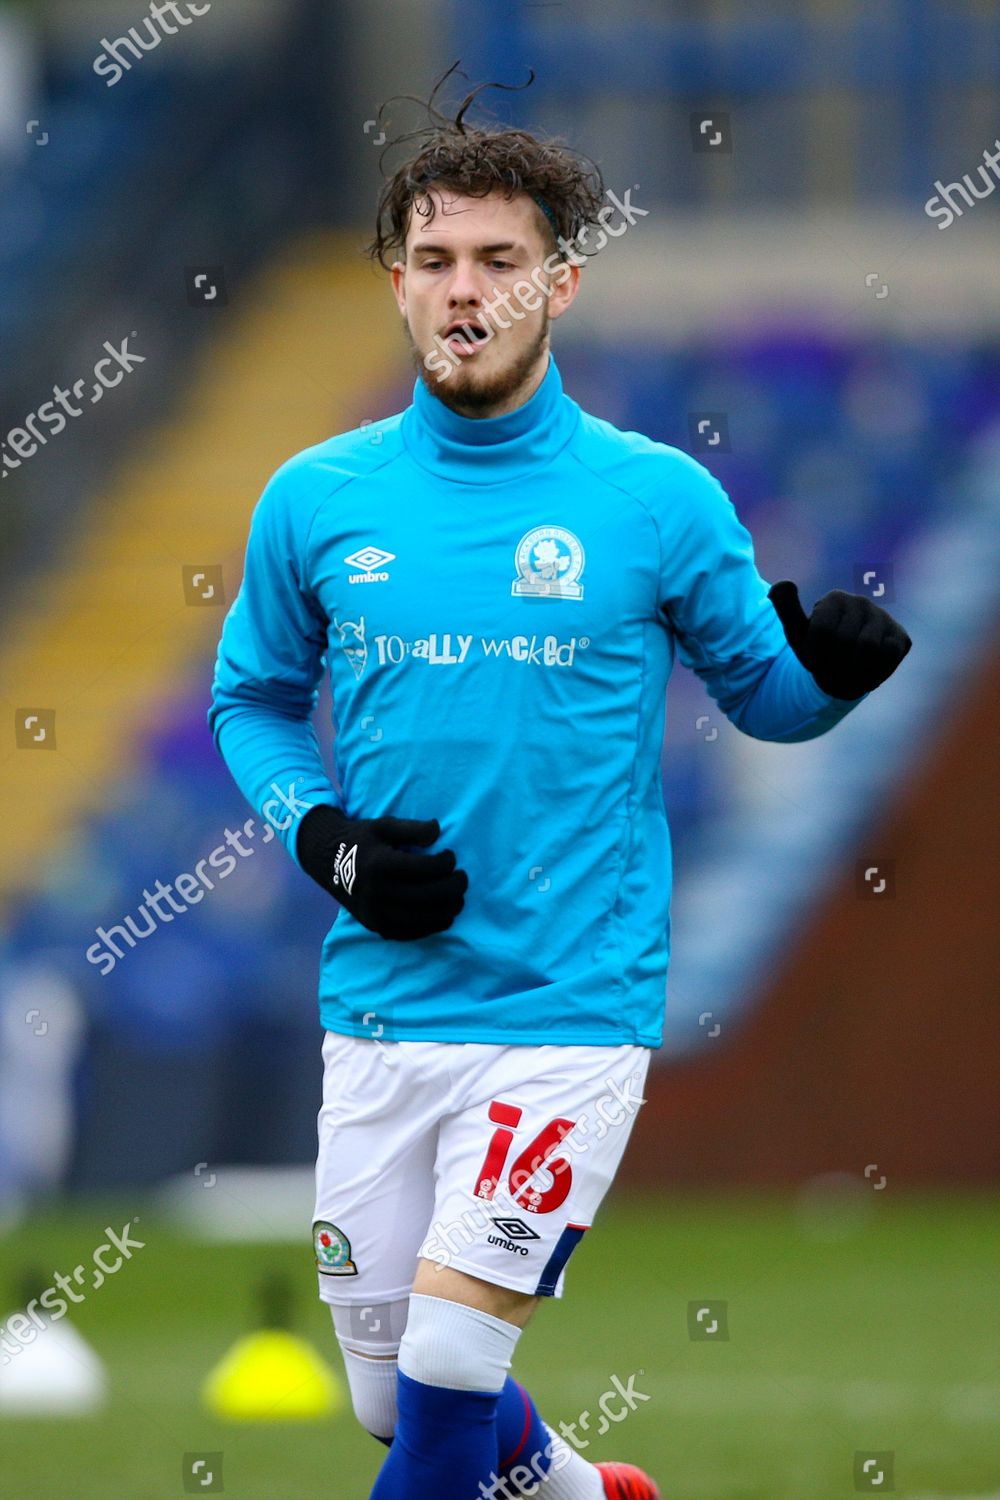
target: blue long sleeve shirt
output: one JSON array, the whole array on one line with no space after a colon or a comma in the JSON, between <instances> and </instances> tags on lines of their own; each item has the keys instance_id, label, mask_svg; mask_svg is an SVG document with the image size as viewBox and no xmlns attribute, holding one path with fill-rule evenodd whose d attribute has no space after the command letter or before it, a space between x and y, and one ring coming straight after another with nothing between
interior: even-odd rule
<instances>
[{"instance_id":1,"label":"blue long sleeve shirt","mask_svg":"<svg viewBox=\"0 0 1000 1500\"><path fill-rule=\"evenodd\" d=\"M371 1016L396 1040L661 1046L668 966L671 854L660 771L668 679L676 655L697 673L727 718L751 737L788 743L824 734L857 705L825 695L790 650L754 560L751 538L715 477L687 454L587 414L566 394L552 357L535 395L515 411L493 419L467 419L446 408L418 377L406 411L309 448L284 464L268 483L252 518L242 585L223 626L208 718L217 746L249 803L274 822L294 859L299 818L316 802L340 804L351 817L435 818L470 881L463 909L449 930L414 942L385 941L340 908L322 947L320 1021L333 1032L372 1035ZM322 763L312 718L325 668L330 668L339 797Z\"/></svg>"}]
</instances>

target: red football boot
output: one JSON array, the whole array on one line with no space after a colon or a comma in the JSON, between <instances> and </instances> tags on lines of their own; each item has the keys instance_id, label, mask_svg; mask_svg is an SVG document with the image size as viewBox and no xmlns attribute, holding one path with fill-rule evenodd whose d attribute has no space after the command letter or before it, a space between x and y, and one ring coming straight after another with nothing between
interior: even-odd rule
<instances>
[{"instance_id":1,"label":"red football boot","mask_svg":"<svg viewBox=\"0 0 1000 1500\"><path fill-rule=\"evenodd\" d=\"M660 1493L654 1481L640 1469L630 1464L621 1462L607 1462L594 1465L602 1476L606 1500L661 1500Z\"/></svg>"}]
</instances>

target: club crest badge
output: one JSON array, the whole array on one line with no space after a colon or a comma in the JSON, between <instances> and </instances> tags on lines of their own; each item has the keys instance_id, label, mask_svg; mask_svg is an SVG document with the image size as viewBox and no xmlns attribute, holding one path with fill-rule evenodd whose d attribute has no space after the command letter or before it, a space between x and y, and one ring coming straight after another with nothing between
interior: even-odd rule
<instances>
[{"instance_id":1,"label":"club crest badge","mask_svg":"<svg viewBox=\"0 0 1000 1500\"><path fill-rule=\"evenodd\" d=\"M349 1239L336 1225L328 1221L318 1221L312 1226L317 1268L322 1275L351 1276L358 1274L357 1266L351 1258L351 1248Z\"/></svg>"},{"instance_id":2,"label":"club crest badge","mask_svg":"<svg viewBox=\"0 0 1000 1500\"><path fill-rule=\"evenodd\" d=\"M583 597L583 585L578 581L584 569L585 557L583 548L577 537L566 529L555 526L538 526L526 533L519 542L515 551L515 566L517 575L510 590L513 596L545 597L578 600Z\"/></svg>"}]
</instances>

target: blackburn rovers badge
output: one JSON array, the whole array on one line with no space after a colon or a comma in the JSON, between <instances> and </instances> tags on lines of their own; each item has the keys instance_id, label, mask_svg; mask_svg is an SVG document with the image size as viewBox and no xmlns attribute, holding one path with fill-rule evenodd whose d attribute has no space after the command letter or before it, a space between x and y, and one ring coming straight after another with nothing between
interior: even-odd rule
<instances>
[{"instance_id":1,"label":"blackburn rovers badge","mask_svg":"<svg viewBox=\"0 0 1000 1500\"><path fill-rule=\"evenodd\" d=\"M313 1227L313 1234L317 1268L322 1275L352 1276L358 1274L356 1265L351 1258L351 1248L349 1238L334 1224L327 1221L317 1221Z\"/></svg>"},{"instance_id":2,"label":"blackburn rovers badge","mask_svg":"<svg viewBox=\"0 0 1000 1500\"><path fill-rule=\"evenodd\" d=\"M577 537L566 529L555 526L540 526L532 529L522 537L515 550L515 566L518 577L512 582L511 595L570 599L577 600L583 598L583 587L578 581L583 571L585 559L583 547Z\"/></svg>"}]
</instances>

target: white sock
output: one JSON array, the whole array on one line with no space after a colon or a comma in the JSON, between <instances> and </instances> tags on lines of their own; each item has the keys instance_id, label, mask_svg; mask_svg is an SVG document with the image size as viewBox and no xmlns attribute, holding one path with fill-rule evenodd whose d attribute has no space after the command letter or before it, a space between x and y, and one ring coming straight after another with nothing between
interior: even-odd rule
<instances>
[{"instance_id":1,"label":"white sock","mask_svg":"<svg viewBox=\"0 0 1000 1500\"><path fill-rule=\"evenodd\" d=\"M521 1328L478 1309L436 1296L410 1293L408 1322L399 1347L399 1371L422 1383L457 1390L499 1392L504 1386Z\"/></svg>"},{"instance_id":2,"label":"white sock","mask_svg":"<svg viewBox=\"0 0 1000 1500\"><path fill-rule=\"evenodd\" d=\"M355 1413L363 1428L380 1438L391 1438L394 1434L397 1417L397 1361L392 1359L366 1357L342 1345L341 1349Z\"/></svg>"},{"instance_id":3,"label":"white sock","mask_svg":"<svg viewBox=\"0 0 1000 1500\"><path fill-rule=\"evenodd\" d=\"M405 1297L377 1307L361 1307L338 1304L329 1304L335 1332L343 1357L355 1415L362 1426L379 1438L391 1438L394 1434L397 1418L397 1355L402 1331L405 1327L409 1299ZM364 1357L390 1354L392 1358Z\"/></svg>"},{"instance_id":4,"label":"white sock","mask_svg":"<svg viewBox=\"0 0 1000 1500\"><path fill-rule=\"evenodd\" d=\"M605 1500L605 1492L602 1478L595 1466L586 1461L575 1448L543 1422L543 1426L552 1444L552 1463L546 1476L532 1493L536 1494L540 1500Z\"/></svg>"}]
</instances>

